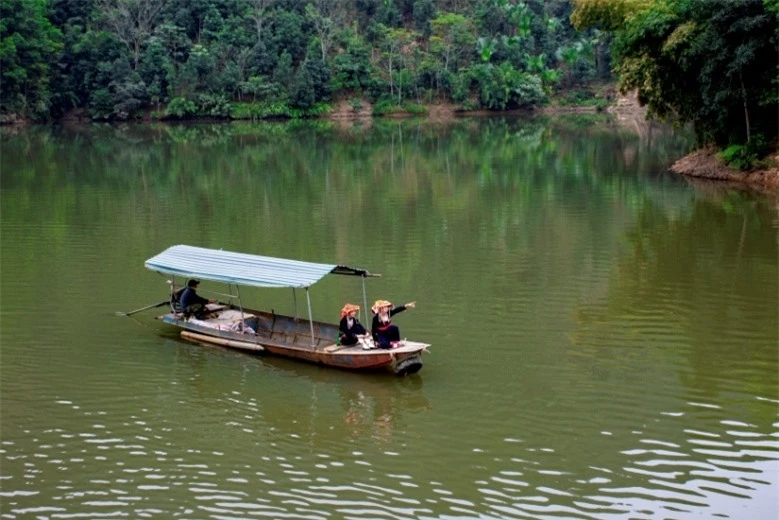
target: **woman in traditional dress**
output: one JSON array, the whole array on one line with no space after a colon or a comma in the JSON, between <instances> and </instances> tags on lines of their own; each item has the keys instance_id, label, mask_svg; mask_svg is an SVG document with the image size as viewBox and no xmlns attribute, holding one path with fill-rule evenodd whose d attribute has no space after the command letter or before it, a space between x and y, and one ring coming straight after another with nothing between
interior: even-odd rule
<instances>
[{"instance_id":1,"label":"woman in traditional dress","mask_svg":"<svg viewBox=\"0 0 779 520\"><path fill-rule=\"evenodd\" d=\"M397 347L401 344L400 335L398 327L392 324L391 319L392 316L409 308L415 308L415 302L411 302L398 307L394 307L391 302L384 300L377 300L372 308L374 314L371 331L376 347L388 349Z\"/></svg>"},{"instance_id":2,"label":"woman in traditional dress","mask_svg":"<svg viewBox=\"0 0 779 520\"><path fill-rule=\"evenodd\" d=\"M341 318L339 326L339 339L338 344L346 346L354 345L358 343L360 337L366 335L367 331L360 323L355 314L361 309L358 305L347 303L343 308L341 312Z\"/></svg>"}]
</instances>

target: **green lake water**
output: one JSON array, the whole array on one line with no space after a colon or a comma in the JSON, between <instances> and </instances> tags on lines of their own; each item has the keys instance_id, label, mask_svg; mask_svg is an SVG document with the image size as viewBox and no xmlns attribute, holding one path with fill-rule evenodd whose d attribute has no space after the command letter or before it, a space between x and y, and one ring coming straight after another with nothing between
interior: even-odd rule
<instances>
[{"instance_id":1,"label":"green lake water","mask_svg":"<svg viewBox=\"0 0 779 520\"><path fill-rule=\"evenodd\" d=\"M591 117L463 119L444 124L391 120L349 126L322 122L0 128L0 518L256 518L321 519L707 518L774 519L779 511L779 290L776 197L675 177L665 169L694 145L689 132ZM129 318L115 315L165 299L167 279L144 268L145 260L175 243L361 267L383 275L367 284L368 300L417 301L417 307L394 318L402 336L432 344L423 369L412 377L353 373L185 342L148 312ZM335 322L344 302L362 303L359 280L332 276L310 290L314 318ZM292 290L243 290L245 306L294 313ZM226 292L220 285L203 281L201 294Z\"/></svg>"}]
</instances>

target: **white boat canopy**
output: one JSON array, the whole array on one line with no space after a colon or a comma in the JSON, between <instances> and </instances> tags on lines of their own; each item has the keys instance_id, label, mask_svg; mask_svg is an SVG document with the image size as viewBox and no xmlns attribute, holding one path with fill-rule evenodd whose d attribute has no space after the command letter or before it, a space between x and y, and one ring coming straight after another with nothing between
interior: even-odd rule
<instances>
[{"instance_id":1,"label":"white boat canopy","mask_svg":"<svg viewBox=\"0 0 779 520\"><path fill-rule=\"evenodd\" d=\"M327 274L335 274L354 275L363 277L376 276L363 269L333 264L325 264L240 253L182 245L176 245L147 260L144 265L150 270L166 274L246 286L273 288L307 288L317 282Z\"/></svg>"}]
</instances>

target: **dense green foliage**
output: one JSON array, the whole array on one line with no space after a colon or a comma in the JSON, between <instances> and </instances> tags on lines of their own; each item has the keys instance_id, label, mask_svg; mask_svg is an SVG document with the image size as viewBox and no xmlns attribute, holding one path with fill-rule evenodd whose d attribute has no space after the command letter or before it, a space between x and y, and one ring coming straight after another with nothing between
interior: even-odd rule
<instances>
[{"instance_id":1,"label":"dense green foliage","mask_svg":"<svg viewBox=\"0 0 779 520\"><path fill-rule=\"evenodd\" d=\"M777 118L779 105L779 0L574 0L576 8L571 18L577 27L599 27L614 34L613 51L622 91L637 90L640 102L648 107L650 115L693 123L700 143L717 143L727 148L722 156L732 165L743 168L752 165L778 135Z\"/></svg>"},{"instance_id":2,"label":"dense green foliage","mask_svg":"<svg viewBox=\"0 0 779 520\"><path fill-rule=\"evenodd\" d=\"M573 7L567 0L0 0L0 61L2 88L1 114L37 119L53 119L78 108L95 120L121 120L135 118L149 111L154 117L178 119L196 117L230 118L289 117L319 114L336 100L364 98L390 112L401 106L419 112L418 105L443 100L471 108L506 109L537 106L556 88L580 87L595 78L609 76L608 43L596 29L577 33L568 20Z\"/></svg>"},{"instance_id":3,"label":"dense green foliage","mask_svg":"<svg viewBox=\"0 0 779 520\"><path fill-rule=\"evenodd\" d=\"M0 67L2 71L2 95L0 99L0 111L14 110L33 117L44 117L48 112L52 103L51 77L54 73L58 55L62 48L62 32L54 27L48 18L47 2L43 0L33 0L21 2L2 0L0 4Z\"/></svg>"}]
</instances>

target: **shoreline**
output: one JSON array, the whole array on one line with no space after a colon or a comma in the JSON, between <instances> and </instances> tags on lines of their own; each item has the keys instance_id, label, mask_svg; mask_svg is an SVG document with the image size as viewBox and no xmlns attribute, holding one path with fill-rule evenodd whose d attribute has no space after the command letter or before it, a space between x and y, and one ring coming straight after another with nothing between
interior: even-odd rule
<instances>
[{"instance_id":1,"label":"shoreline","mask_svg":"<svg viewBox=\"0 0 779 520\"><path fill-rule=\"evenodd\" d=\"M494 111L481 109L473 110L464 110L460 106L450 103L440 103L427 105L425 114L417 114L406 112L396 112L378 115L373 114L373 105L365 100L356 107L344 98L334 104L330 113L321 115L312 119L328 120L340 125L347 125L358 122L367 123L377 118L402 119L420 117L433 122L444 122L448 120L471 117L488 117L512 115L531 115L550 116L577 114L608 114L628 126L639 126L647 121L645 108L639 105L635 93L631 93L612 100L605 108L592 105L572 105L555 103L537 108ZM684 177L692 179L703 179L737 186L754 187L779 194L779 153L775 150L769 155L769 167L744 171L736 170L725 165L719 157L716 149L710 146L696 149L668 166L668 170ZM82 111L77 110L59 120L60 123L88 123L93 122L84 116ZM32 122L12 117L2 122L2 126L28 126ZM159 120L145 117L138 121L147 123L156 122L178 123L182 121L170 120ZM229 118L226 122L239 120Z\"/></svg>"},{"instance_id":2,"label":"shoreline","mask_svg":"<svg viewBox=\"0 0 779 520\"><path fill-rule=\"evenodd\" d=\"M726 183L738 183L743 185L761 187L775 192L779 191L779 155L773 151L767 168L761 168L744 171L736 170L725 165L719 157L716 149L710 146L703 148L697 149L676 161L670 166L669 170L682 176L697 179L704 179Z\"/></svg>"}]
</instances>

